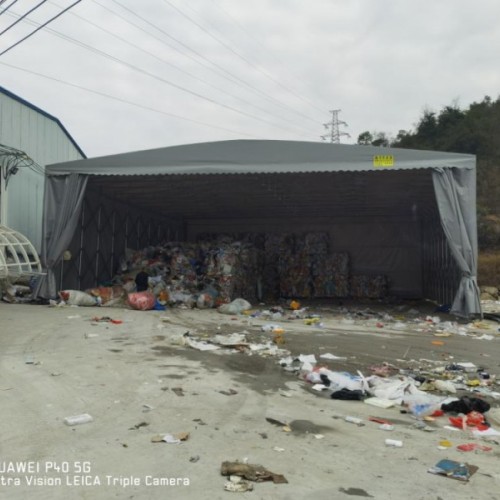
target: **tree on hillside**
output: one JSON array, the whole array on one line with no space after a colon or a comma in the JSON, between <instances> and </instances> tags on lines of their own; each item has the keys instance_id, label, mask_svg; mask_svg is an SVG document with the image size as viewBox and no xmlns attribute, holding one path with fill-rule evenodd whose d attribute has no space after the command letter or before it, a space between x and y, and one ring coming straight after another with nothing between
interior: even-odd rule
<instances>
[{"instance_id":1,"label":"tree on hillside","mask_svg":"<svg viewBox=\"0 0 500 500\"><path fill-rule=\"evenodd\" d=\"M472 103L467 109L460 109L456 102L444 107L438 113L428 109L424 110L414 130L400 130L395 139L390 140L384 132L364 132L358 136L358 144L381 146L388 146L411 149L422 149L472 154L477 156L477 199L479 242L482 248L500 247L500 102L500 97L494 100L487 96L481 101Z\"/></svg>"},{"instance_id":2,"label":"tree on hillside","mask_svg":"<svg viewBox=\"0 0 500 500\"><path fill-rule=\"evenodd\" d=\"M414 131L400 130L396 138L390 145L394 147L417 149L424 149L472 154L477 156L477 191L479 242L482 247L495 247L500 248L500 232L498 226L500 214L500 97L494 101L487 95L481 102L473 102L468 109L460 109L456 103L446 106L439 113L429 110L425 110L416 126Z\"/></svg>"}]
</instances>

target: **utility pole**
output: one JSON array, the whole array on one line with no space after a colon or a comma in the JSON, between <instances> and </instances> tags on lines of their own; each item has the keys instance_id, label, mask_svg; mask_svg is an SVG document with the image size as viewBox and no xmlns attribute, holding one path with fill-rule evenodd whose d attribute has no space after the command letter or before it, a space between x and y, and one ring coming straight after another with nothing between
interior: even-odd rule
<instances>
[{"instance_id":1,"label":"utility pole","mask_svg":"<svg viewBox=\"0 0 500 500\"><path fill-rule=\"evenodd\" d=\"M341 110L340 109L336 109L329 112L332 113L332 117L331 122L325 123L323 124L326 130L329 130L329 133L321 136L322 140L325 141L330 138L330 143L340 144L340 137L342 136L351 137L347 132L340 131L339 126L348 126L346 122L340 121L338 115Z\"/></svg>"}]
</instances>

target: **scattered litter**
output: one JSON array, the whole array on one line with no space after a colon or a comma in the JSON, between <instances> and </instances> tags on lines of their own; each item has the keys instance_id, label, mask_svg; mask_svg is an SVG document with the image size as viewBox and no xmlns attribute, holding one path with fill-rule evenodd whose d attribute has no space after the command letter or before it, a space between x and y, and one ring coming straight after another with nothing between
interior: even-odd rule
<instances>
[{"instance_id":1,"label":"scattered litter","mask_svg":"<svg viewBox=\"0 0 500 500\"><path fill-rule=\"evenodd\" d=\"M385 424L392 425L390 421L377 417L370 416L368 419L369 421L381 424Z\"/></svg>"},{"instance_id":2,"label":"scattered litter","mask_svg":"<svg viewBox=\"0 0 500 500\"><path fill-rule=\"evenodd\" d=\"M450 381L440 380L435 380L434 383L435 388L439 391L449 393L454 395L457 391L454 384Z\"/></svg>"},{"instance_id":3,"label":"scattered litter","mask_svg":"<svg viewBox=\"0 0 500 500\"><path fill-rule=\"evenodd\" d=\"M156 443L161 442L165 442L169 444L179 444L183 441L186 441L189 437L189 432L182 432L174 434L160 434L156 435L151 438L151 442Z\"/></svg>"},{"instance_id":4,"label":"scattered litter","mask_svg":"<svg viewBox=\"0 0 500 500\"><path fill-rule=\"evenodd\" d=\"M253 490L253 485L247 481L243 480L241 477L232 475L228 481L224 485L224 490L232 492L244 492Z\"/></svg>"},{"instance_id":5,"label":"scattered litter","mask_svg":"<svg viewBox=\"0 0 500 500\"><path fill-rule=\"evenodd\" d=\"M279 325L275 324L266 324L261 327L261 331L263 332L278 333L284 333L285 331L283 327Z\"/></svg>"},{"instance_id":6,"label":"scattered litter","mask_svg":"<svg viewBox=\"0 0 500 500\"><path fill-rule=\"evenodd\" d=\"M61 375L63 373L59 372L51 372L51 376L56 377Z\"/></svg>"},{"instance_id":7,"label":"scattered litter","mask_svg":"<svg viewBox=\"0 0 500 500\"><path fill-rule=\"evenodd\" d=\"M443 426L444 429L456 432L459 432L459 429L455 427L447 425Z\"/></svg>"},{"instance_id":8,"label":"scattered litter","mask_svg":"<svg viewBox=\"0 0 500 500\"><path fill-rule=\"evenodd\" d=\"M343 360L347 359L346 357L342 357L329 353L324 353L319 356L320 358L334 360Z\"/></svg>"},{"instance_id":9,"label":"scattered litter","mask_svg":"<svg viewBox=\"0 0 500 500\"><path fill-rule=\"evenodd\" d=\"M463 370L466 372L476 372L477 370L477 366L470 362L458 362L460 363L455 363L455 364L458 368Z\"/></svg>"},{"instance_id":10,"label":"scattered litter","mask_svg":"<svg viewBox=\"0 0 500 500\"><path fill-rule=\"evenodd\" d=\"M199 461L200 460L200 456L198 455L194 455L196 456L191 456L189 460L190 462L195 463Z\"/></svg>"},{"instance_id":11,"label":"scattered litter","mask_svg":"<svg viewBox=\"0 0 500 500\"><path fill-rule=\"evenodd\" d=\"M207 351L220 349L220 346L210 343L203 341L198 341L188 337L189 336L184 336L186 344L195 349L202 351Z\"/></svg>"},{"instance_id":12,"label":"scattered litter","mask_svg":"<svg viewBox=\"0 0 500 500\"><path fill-rule=\"evenodd\" d=\"M460 413L467 414L472 411L476 411L482 413L487 412L490 408L490 404L482 399L472 397L464 396L457 400L453 401L449 403L441 405L441 409L446 412Z\"/></svg>"},{"instance_id":13,"label":"scattered litter","mask_svg":"<svg viewBox=\"0 0 500 500\"><path fill-rule=\"evenodd\" d=\"M259 482L272 480L276 484L289 483L283 475L274 473L260 465L237 462L224 461L221 465L221 474L224 476L239 476L251 481Z\"/></svg>"},{"instance_id":14,"label":"scattered litter","mask_svg":"<svg viewBox=\"0 0 500 500\"><path fill-rule=\"evenodd\" d=\"M415 422L412 427L417 428L415 429L421 430L427 432L433 432L437 430L437 429L428 425L423 421L421 420L419 420Z\"/></svg>"},{"instance_id":15,"label":"scattered litter","mask_svg":"<svg viewBox=\"0 0 500 500\"><path fill-rule=\"evenodd\" d=\"M492 335L484 334L478 337L474 337L475 339L480 340L493 340L495 337Z\"/></svg>"},{"instance_id":16,"label":"scattered litter","mask_svg":"<svg viewBox=\"0 0 500 500\"><path fill-rule=\"evenodd\" d=\"M322 434L314 434L314 438L320 440L318 439L323 439L325 436Z\"/></svg>"},{"instance_id":17,"label":"scattered litter","mask_svg":"<svg viewBox=\"0 0 500 500\"><path fill-rule=\"evenodd\" d=\"M63 290L58 293L61 301L68 305L89 307L99 305L98 298L82 291L76 290Z\"/></svg>"},{"instance_id":18,"label":"scattered litter","mask_svg":"<svg viewBox=\"0 0 500 500\"><path fill-rule=\"evenodd\" d=\"M117 324L122 324L123 322L122 320L114 319L108 316L105 316L101 317L94 317L90 320L95 323L102 323L100 322L108 323Z\"/></svg>"},{"instance_id":19,"label":"scattered litter","mask_svg":"<svg viewBox=\"0 0 500 500\"><path fill-rule=\"evenodd\" d=\"M142 407L143 408L142 411L144 413L148 412L154 409L154 407L148 404L143 404Z\"/></svg>"},{"instance_id":20,"label":"scattered litter","mask_svg":"<svg viewBox=\"0 0 500 500\"><path fill-rule=\"evenodd\" d=\"M229 315L234 314L239 314L252 308L251 304L246 300L241 298L237 298L228 304L223 304L218 308L218 312Z\"/></svg>"},{"instance_id":21,"label":"scattered litter","mask_svg":"<svg viewBox=\"0 0 500 500\"><path fill-rule=\"evenodd\" d=\"M343 419L347 422L355 424L359 426L364 426L363 420L359 418L351 416L347 416Z\"/></svg>"},{"instance_id":22,"label":"scattered litter","mask_svg":"<svg viewBox=\"0 0 500 500\"><path fill-rule=\"evenodd\" d=\"M390 439L386 439L385 442L386 446L391 447L395 447L399 448L403 447L403 442L399 440Z\"/></svg>"},{"instance_id":23,"label":"scattered litter","mask_svg":"<svg viewBox=\"0 0 500 500\"><path fill-rule=\"evenodd\" d=\"M441 449L447 449L452 447L453 445L454 444L450 441L446 439L444 440L440 440L438 448Z\"/></svg>"},{"instance_id":24,"label":"scattered litter","mask_svg":"<svg viewBox=\"0 0 500 500\"><path fill-rule=\"evenodd\" d=\"M458 444L457 449L464 452L475 451L483 451L485 452L490 451L493 449L490 447L481 445L477 443L468 443L466 444L459 445Z\"/></svg>"},{"instance_id":25,"label":"scattered litter","mask_svg":"<svg viewBox=\"0 0 500 500\"><path fill-rule=\"evenodd\" d=\"M350 390L345 388L338 391L333 392L330 397L333 399L344 400L361 400L365 399L365 395L364 391L360 390Z\"/></svg>"},{"instance_id":26,"label":"scattered litter","mask_svg":"<svg viewBox=\"0 0 500 500\"><path fill-rule=\"evenodd\" d=\"M184 388L178 387L177 387L170 389L178 396L185 396L183 389Z\"/></svg>"},{"instance_id":27,"label":"scattered litter","mask_svg":"<svg viewBox=\"0 0 500 500\"><path fill-rule=\"evenodd\" d=\"M223 390L220 391L218 392L224 395L230 396L238 394L238 392L237 391L233 389L229 389L228 391L225 391Z\"/></svg>"},{"instance_id":28,"label":"scattered litter","mask_svg":"<svg viewBox=\"0 0 500 500\"><path fill-rule=\"evenodd\" d=\"M436 465L427 470L429 473L446 476L446 477L463 481L468 481L473 474L478 470L478 467L476 466L447 459L444 459L439 461Z\"/></svg>"},{"instance_id":29,"label":"scattered litter","mask_svg":"<svg viewBox=\"0 0 500 500\"><path fill-rule=\"evenodd\" d=\"M64 423L69 426L81 425L82 424L88 423L93 421L93 417L87 413L83 414L67 417L64 418Z\"/></svg>"},{"instance_id":30,"label":"scattered litter","mask_svg":"<svg viewBox=\"0 0 500 500\"><path fill-rule=\"evenodd\" d=\"M379 426L380 431L381 430L388 431L393 431L395 427L394 426L394 425L389 424L385 423Z\"/></svg>"},{"instance_id":31,"label":"scattered litter","mask_svg":"<svg viewBox=\"0 0 500 500\"><path fill-rule=\"evenodd\" d=\"M320 392L324 390L328 390L328 386L327 386L323 384L315 384L310 388L312 389Z\"/></svg>"},{"instance_id":32,"label":"scattered litter","mask_svg":"<svg viewBox=\"0 0 500 500\"><path fill-rule=\"evenodd\" d=\"M279 420L273 419L275 418L266 417L266 421L274 425L282 427L287 426L287 423Z\"/></svg>"},{"instance_id":33,"label":"scattered litter","mask_svg":"<svg viewBox=\"0 0 500 500\"><path fill-rule=\"evenodd\" d=\"M285 450L285 448L281 448L276 446L272 449L275 451L280 452L284 452Z\"/></svg>"},{"instance_id":34,"label":"scattered litter","mask_svg":"<svg viewBox=\"0 0 500 500\"><path fill-rule=\"evenodd\" d=\"M395 406L396 402L392 400L384 399L375 397L372 397L364 399L364 403L381 408L387 409Z\"/></svg>"},{"instance_id":35,"label":"scattered litter","mask_svg":"<svg viewBox=\"0 0 500 500\"><path fill-rule=\"evenodd\" d=\"M486 427L478 426L477 428L473 429L472 430L472 435L475 437L485 438L496 437L500 436L500 432L491 427Z\"/></svg>"},{"instance_id":36,"label":"scattered litter","mask_svg":"<svg viewBox=\"0 0 500 500\"><path fill-rule=\"evenodd\" d=\"M138 430L140 428L144 427L149 426L149 423L143 421L139 423L134 425L133 427L129 428L129 430Z\"/></svg>"}]
</instances>

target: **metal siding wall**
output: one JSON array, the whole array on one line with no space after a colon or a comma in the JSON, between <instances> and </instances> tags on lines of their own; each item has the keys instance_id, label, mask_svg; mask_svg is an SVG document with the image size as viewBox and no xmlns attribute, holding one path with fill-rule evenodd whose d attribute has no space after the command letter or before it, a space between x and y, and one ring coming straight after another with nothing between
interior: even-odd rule
<instances>
[{"instance_id":1,"label":"metal siding wall","mask_svg":"<svg viewBox=\"0 0 500 500\"><path fill-rule=\"evenodd\" d=\"M58 162L81 159L81 155L57 123L45 116L23 104L0 92L0 143L24 151L41 166ZM45 185L44 176L24 167L15 175L10 178L7 191L8 203L7 223L12 228L21 232L33 243L37 251L41 250L43 206L43 197Z\"/></svg>"}]
</instances>

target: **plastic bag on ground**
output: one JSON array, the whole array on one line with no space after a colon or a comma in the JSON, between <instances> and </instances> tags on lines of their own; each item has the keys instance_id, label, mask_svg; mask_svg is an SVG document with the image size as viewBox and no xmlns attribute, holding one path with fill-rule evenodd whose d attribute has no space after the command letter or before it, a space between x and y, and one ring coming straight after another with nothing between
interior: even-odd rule
<instances>
[{"instance_id":1,"label":"plastic bag on ground","mask_svg":"<svg viewBox=\"0 0 500 500\"><path fill-rule=\"evenodd\" d=\"M364 391L364 381L362 377L357 375L354 375L348 372L334 372L324 368L320 368L317 373L318 373L320 380L334 391L338 391L345 389L352 391Z\"/></svg>"},{"instance_id":2,"label":"plastic bag on ground","mask_svg":"<svg viewBox=\"0 0 500 500\"><path fill-rule=\"evenodd\" d=\"M244 311L251 309L251 304L246 300L241 298L237 298L230 303L219 306L218 311L223 314L238 314Z\"/></svg>"},{"instance_id":3,"label":"plastic bag on ground","mask_svg":"<svg viewBox=\"0 0 500 500\"><path fill-rule=\"evenodd\" d=\"M69 305L82 306L95 306L99 304L97 298L85 292L77 290L64 290L59 292L59 296L65 303Z\"/></svg>"},{"instance_id":4,"label":"plastic bag on ground","mask_svg":"<svg viewBox=\"0 0 500 500\"><path fill-rule=\"evenodd\" d=\"M151 310L155 307L156 299L153 293L145 291L146 292L135 292L128 295L127 301L129 305L132 309L139 310Z\"/></svg>"},{"instance_id":5,"label":"plastic bag on ground","mask_svg":"<svg viewBox=\"0 0 500 500\"><path fill-rule=\"evenodd\" d=\"M415 417L420 418L432 415L435 411L440 409L443 399L429 394L410 394L403 397L403 402L408 408Z\"/></svg>"}]
</instances>

